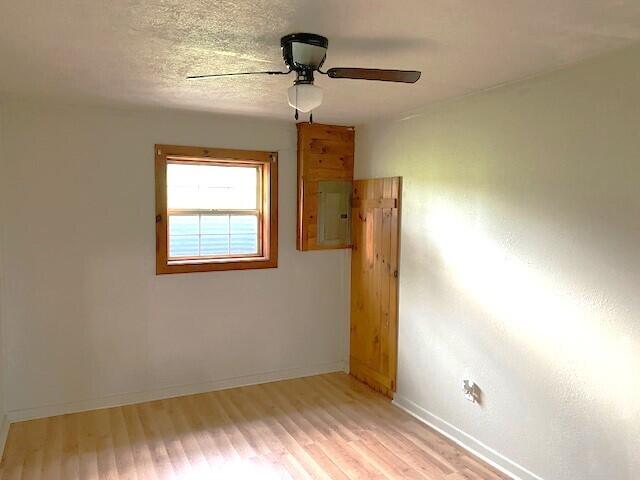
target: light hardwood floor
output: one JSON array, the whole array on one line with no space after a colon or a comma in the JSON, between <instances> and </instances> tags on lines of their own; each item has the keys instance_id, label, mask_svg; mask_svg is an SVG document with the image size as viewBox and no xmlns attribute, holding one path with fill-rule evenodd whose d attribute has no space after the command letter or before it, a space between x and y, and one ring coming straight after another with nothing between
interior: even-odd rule
<instances>
[{"instance_id":1,"label":"light hardwood floor","mask_svg":"<svg viewBox=\"0 0 640 480\"><path fill-rule=\"evenodd\" d=\"M224 478L233 479L409 479L454 480L503 479L507 478L391 404L387 399L346 374L336 373L119 407L16 423L12 425L0 469L2 479L40 479L47 480L100 479L169 479L192 480Z\"/></svg>"}]
</instances>

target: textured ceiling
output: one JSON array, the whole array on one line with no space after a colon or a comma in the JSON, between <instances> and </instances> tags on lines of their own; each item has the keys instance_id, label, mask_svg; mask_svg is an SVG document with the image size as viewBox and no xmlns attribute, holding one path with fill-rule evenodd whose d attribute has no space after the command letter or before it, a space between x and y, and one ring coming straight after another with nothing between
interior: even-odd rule
<instances>
[{"instance_id":1,"label":"textured ceiling","mask_svg":"<svg viewBox=\"0 0 640 480\"><path fill-rule=\"evenodd\" d=\"M305 31L322 34L329 38L329 51L325 67L342 66L414 69L423 70L423 77L415 86L320 78L315 82L325 89L325 102L316 112L316 120L349 123L408 112L437 100L467 93L548 70L640 40L640 0L331 0L319 1L274 0L232 1L174 0L127 1L39 0L6 1L0 5L0 95L51 97L63 100L126 105L158 105L189 109L289 118L293 115L286 102L286 90L294 77L242 77L193 81L183 79L188 74L282 68L278 38L287 33Z\"/></svg>"}]
</instances>

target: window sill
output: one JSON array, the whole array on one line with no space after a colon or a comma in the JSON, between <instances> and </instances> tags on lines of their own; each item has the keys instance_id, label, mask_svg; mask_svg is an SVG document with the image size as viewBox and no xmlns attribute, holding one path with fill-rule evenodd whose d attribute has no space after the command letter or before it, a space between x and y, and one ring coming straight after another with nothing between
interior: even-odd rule
<instances>
[{"instance_id":1,"label":"window sill","mask_svg":"<svg viewBox=\"0 0 640 480\"><path fill-rule=\"evenodd\" d=\"M237 270L277 268L277 259L272 259L265 257L246 257L242 258L227 258L200 260L172 260L164 264L156 264L156 275L182 273Z\"/></svg>"}]
</instances>

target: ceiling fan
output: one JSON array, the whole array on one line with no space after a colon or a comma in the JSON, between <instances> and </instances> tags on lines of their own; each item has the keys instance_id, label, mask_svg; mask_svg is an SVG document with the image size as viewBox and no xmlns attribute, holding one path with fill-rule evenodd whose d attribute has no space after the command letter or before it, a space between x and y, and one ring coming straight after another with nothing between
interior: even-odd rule
<instances>
[{"instance_id":1,"label":"ceiling fan","mask_svg":"<svg viewBox=\"0 0 640 480\"><path fill-rule=\"evenodd\" d=\"M281 38L281 48L284 61L288 71L263 71L226 73L188 76L187 79L200 79L218 77L261 74L268 75L285 75L295 72L297 77L294 83L288 90L288 104L296 110L295 116L298 120L298 111L309 112L321 105L323 94L322 89L314 84L314 72L326 75L330 78L370 80L391 82L410 83L417 82L421 75L419 71L360 68L332 68L326 71L320 70L325 60L328 46L328 39L320 35L309 33L292 33Z\"/></svg>"}]
</instances>

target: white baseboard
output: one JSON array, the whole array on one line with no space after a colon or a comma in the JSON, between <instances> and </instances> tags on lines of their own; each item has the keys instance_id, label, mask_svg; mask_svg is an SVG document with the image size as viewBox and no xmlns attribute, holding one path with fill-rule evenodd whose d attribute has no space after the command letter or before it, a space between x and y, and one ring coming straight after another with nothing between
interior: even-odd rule
<instances>
[{"instance_id":1,"label":"white baseboard","mask_svg":"<svg viewBox=\"0 0 640 480\"><path fill-rule=\"evenodd\" d=\"M7 438L9 432L10 422L7 415L3 415L1 420L0 431L0 459L2 459Z\"/></svg>"},{"instance_id":2,"label":"white baseboard","mask_svg":"<svg viewBox=\"0 0 640 480\"><path fill-rule=\"evenodd\" d=\"M392 403L454 442L458 445L497 469L516 480L543 480L541 477L535 474L458 428L435 415L406 398L396 394Z\"/></svg>"},{"instance_id":3,"label":"white baseboard","mask_svg":"<svg viewBox=\"0 0 640 480\"><path fill-rule=\"evenodd\" d=\"M311 366L297 367L211 381L203 383L173 386L149 391L127 393L60 404L42 406L31 408L11 410L7 414L5 421L7 431L9 424L15 422L79 412L103 408L107 408L193 394L277 381L335 372L341 372L345 370L345 361Z\"/></svg>"}]
</instances>

